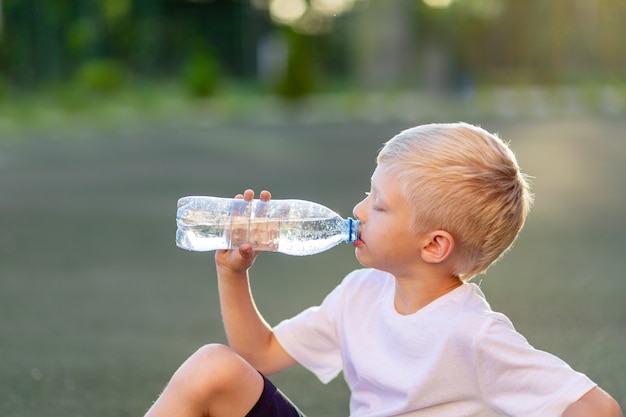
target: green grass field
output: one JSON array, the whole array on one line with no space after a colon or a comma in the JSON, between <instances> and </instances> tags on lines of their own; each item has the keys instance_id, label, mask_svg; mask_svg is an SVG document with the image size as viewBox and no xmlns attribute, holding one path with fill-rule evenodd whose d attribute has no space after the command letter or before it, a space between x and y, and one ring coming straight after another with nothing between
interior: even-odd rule
<instances>
[{"instance_id":1,"label":"green grass field","mask_svg":"<svg viewBox=\"0 0 626 417\"><path fill-rule=\"evenodd\" d=\"M0 146L0 415L4 417L126 417L142 415L179 364L201 344L224 341L218 305L212 254L190 253L177 248L174 243L176 199L191 194L230 196L247 188L270 188L275 198L299 198L317 201L347 215L366 190L380 144L408 124L270 125L213 126L189 120L184 123L163 122L141 127L103 129L82 140L64 140L62 133L49 132ZM626 163L626 121L613 119L557 121L479 121L485 127L509 140L524 170L535 178L536 203L515 249L478 280L494 307L508 315L533 345L561 356L577 369L589 375L626 407L626 236ZM260 309L273 324L322 299L357 263L348 244L322 254L304 258L263 253L253 269L253 286ZM273 380L311 416L346 416L348 392L340 378L325 387L303 369L292 369Z\"/></svg>"}]
</instances>

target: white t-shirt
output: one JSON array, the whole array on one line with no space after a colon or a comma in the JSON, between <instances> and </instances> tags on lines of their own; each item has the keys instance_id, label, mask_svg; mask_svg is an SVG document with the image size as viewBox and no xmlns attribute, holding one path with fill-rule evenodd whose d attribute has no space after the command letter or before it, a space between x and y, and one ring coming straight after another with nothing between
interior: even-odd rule
<instances>
[{"instance_id":1,"label":"white t-shirt","mask_svg":"<svg viewBox=\"0 0 626 417\"><path fill-rule=\"evenodd\" d=\"M515 331L511 323L504 315L492 311L478 285L466 283L410 315L400 315L394 308L394 277L371 268L352 272L328 295L320 306L311 307L293 318L282 322L274 329L277 339L288 353L326 384L342 371L351 391L350 415L354 417L422 416L435 417L489 417L494 416L545 417L560 416L566 408L595 386L589 378L573 370L559 358L530 346L524 337Z\"/></svg>"}]
</instances>

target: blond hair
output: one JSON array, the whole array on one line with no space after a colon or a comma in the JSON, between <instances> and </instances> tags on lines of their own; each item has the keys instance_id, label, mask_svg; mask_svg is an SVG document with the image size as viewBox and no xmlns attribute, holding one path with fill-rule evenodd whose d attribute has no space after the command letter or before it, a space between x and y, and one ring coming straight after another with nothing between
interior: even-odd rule
<instances>
[{"instance_id":1,"label":"blond hair","mask_svg":"<svg viewBox=\"0 0 626 417\"><path fill-rule=\"evenodd\" d=\"M490 133L479 127L465 123L424 124L401 132L386 143L378 155L377 164L384 164L399 178L404 196L413 210L411 228L416 232L440 229L448 232L454 237L456 244L456 275L463 279L468 279L484 271L501 257L512 245L523 226L533 198L526 175L521 172L514 154L498 136Z\"/></svg>"}]
</instances>

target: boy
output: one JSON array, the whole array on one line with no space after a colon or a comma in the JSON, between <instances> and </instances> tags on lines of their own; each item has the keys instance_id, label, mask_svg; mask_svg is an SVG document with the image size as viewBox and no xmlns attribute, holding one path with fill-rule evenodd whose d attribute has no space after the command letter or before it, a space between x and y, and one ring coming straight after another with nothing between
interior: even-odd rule
<instances>
[{"instance_id":1,"label":"boy","mask_svg":"<svg viewBox=\"0 0 626 417\"><path fill-rule=\"evenodd\" d=\"M312 307L272 329L257 311L249 290L248 271L257 255L249 244L216 253L218 285L224 325L230 346L208 345L197 351L181 366L146 416L299 416L304 415L264 377L300 363L326 383L342 371L351 390L350 416L424 416L433 417L492 416L549 417L564 416L607 417L622 416L618 404L584 375L576 372L555 356L534 349L514 329L506 317L491 310L479 288L468 280L485 270L509 249L522 227L532 199L528 185L511 151L497 136L465 123L424 125L406 130L388 141L379 153L370 192L354 209L354 216L362 222L359 241L355 242L357 260L367 269L354 271L316 307ZM249 189L239 197L250 201L255 194ZM265 190L259 196L266 201L272 196Z\"/></svg>"}]
</instances>

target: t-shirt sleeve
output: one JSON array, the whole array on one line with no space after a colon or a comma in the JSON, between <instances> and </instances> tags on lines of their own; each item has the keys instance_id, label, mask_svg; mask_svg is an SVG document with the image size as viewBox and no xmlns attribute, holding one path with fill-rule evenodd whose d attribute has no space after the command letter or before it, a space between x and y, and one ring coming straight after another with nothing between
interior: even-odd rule
<instances>
[{"instance_id":1,"label":"t-shirt sleeve","mask_svg":"<svg viewBox=\"0 0 626 417\"><path fill-rule=\"evenodd\" d=\"M340 304L344 284L342 283L326 296L321 305L309 308L292 318L280 322L273 330L276 337L283 348L298 362L313 373L324 383L328 383L337 376L343 367L338 327Z\"/></svg>"},{"instance_id":2,"label":"t-shirt sleeve","mask_svg":"<svg viewBox=\"0 0 626 417\"><path fill-rule=\"evenodd\" d=\"M522 335L516 332L509 320L502 316L490 322L486 327L477 347L476 368L479 374L480 385L483 395L491 404L493 408L508 416L539 417L557 417L562 415L566 408L597 385L586 376L575 371L562 360L551 354L533 348Z\"/></svg>"}]
</instances>

